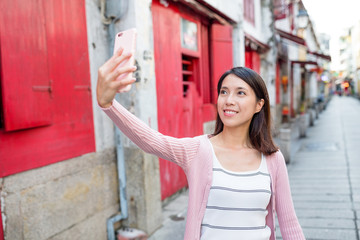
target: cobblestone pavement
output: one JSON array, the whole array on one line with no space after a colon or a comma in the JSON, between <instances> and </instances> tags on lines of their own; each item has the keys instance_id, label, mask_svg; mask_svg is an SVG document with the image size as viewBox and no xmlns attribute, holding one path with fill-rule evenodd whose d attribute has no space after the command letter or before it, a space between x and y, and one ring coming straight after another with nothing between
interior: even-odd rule
<instances>
[{"instance_id":1,"label":"cobblestone pavement","mask_svg":"<svg viewBox=\"0 0 360 240\"><path fill-rule=\"evenodd\" d=\"M289 176L293 199L297 215L307 240L359 240L360 226L360 101L350 97L340 97L334 96L326 108L320 115L314 126L307 129L307 137L300 140L295 140L293 146L297 146L296 152L293 152L291 161L288 165ZM185 221L187 194L186 192L164 208L165 219L163 226L148 239L151 240L163 240L167 239L182 240L185 226ZM279 228L277 226L277 239L282 239Z\"/></svg>"}]
</instances>

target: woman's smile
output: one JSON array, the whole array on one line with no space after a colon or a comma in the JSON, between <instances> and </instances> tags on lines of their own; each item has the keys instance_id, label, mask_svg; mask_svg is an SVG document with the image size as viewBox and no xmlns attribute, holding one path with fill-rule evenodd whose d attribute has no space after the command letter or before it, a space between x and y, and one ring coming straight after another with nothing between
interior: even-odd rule
<instances>
[{"instance_id":1,"label":"woman's smile","mask_svg":"<svg viewBox=\"0 0 360 240\"><path fill-rule=\"evenodd\" d=\"M239 112L234 110L228 109L224 109L223 112L224 112L224 116L229 117L231 117L237 114Z\"/></svg>"}]
</instances>

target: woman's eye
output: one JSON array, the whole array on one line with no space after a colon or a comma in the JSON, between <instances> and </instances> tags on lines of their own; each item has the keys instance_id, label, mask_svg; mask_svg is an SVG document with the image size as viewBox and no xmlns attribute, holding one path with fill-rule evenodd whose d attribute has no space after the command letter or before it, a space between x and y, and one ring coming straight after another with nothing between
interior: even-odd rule
<instances>
[{"instance_id":1,"label":"woman's eye","mask_svg":"<svg viewBox=\"0 0 360 240\"><path fill-rule=\"evenodd\" d=\"M220 90L220 94L226 94L226 91L224 90Z\"/></svg>"},{"instance_id":2,"label":"woman's eye","mask_svg":"<svg viewBox=\"0 0 360 240\"><path fill-rule=\"evenodd\" d=\"M241 95L245 95L245 92L241 91L239 91L238 94Z\"/></svg>"}]
</instances>

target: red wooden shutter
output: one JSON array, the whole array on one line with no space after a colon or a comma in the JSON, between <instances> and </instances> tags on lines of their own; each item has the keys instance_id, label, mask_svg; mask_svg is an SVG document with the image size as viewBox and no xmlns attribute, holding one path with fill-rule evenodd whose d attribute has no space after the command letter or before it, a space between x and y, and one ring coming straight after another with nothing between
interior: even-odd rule
<instances>
[{"instance_id":1,"label":"red wooden shutter","mask_svg":"<svg viewBox=\"0 0 360 240\"><path fill-rule=\"evenodd\" d=\"M49 68L49 73L54 81L54 87L55 104L54 108L56 112L60 112L65 116L61 119L55 118L57 124L60 120L64 124L77 124L77 130L71 134L78 135L82 135L92 125L93 113L92 115L91 94L90 78L86 24L84 1L71 1L71 3L66 0L49 1L43 0L46 13L47 33ZM61 102L57 100L62 98Z\"/></svg>"},{"instance_id":2,"label":"red wooden shutter","mask_svg":"<svg viewBox=\"0 0 360 240\"><path fill-rule=\"evenodd\" d=\"M213 24L211 27L211 68L212 90L211 88L212 103L216 103L217 99L217 84L219 79L223 73L227 70L231 69L233 66L233 62L232 39L232 26L228 25Z\"/></svg>"},{"instance_id":3,"label":"red wooden shutter","mask_svg":"<svg viewBox=\"0 0 360 240\"><path fill-rule=\"evenodd\" d=\"M46 125L52 123L51 98L51 83L48 72L45 22L43 6L41 0L30 0L26 1L18 0L6 1L2 0L0 3L0 41L1 53L2 77L1 81L5 131L10 131Z\"/></svg>"},{"instance_id":4,"label":"red wooden shutter","mask_svg":"<svg viewBox=\"0 0 360 240\"><path fill-rule=\"evenodd\" d=\"M95 142L93 122L92 103L90 87L90 79L85 4L84 0L75 1L61 0L22 1L22 7L15 5L12 0L0 0L0 19L5 19L3 13L11 12L12 16L19 16L31 22L28 12L22 8L31 9L31 13L41 24L45 24L46 34L46 60L40 61L31 53L32 48L24 49L24 54L13 57L20 58L29 54L25 50L30 52L31 58L26 64L30 66L34 65L33 69L38 70L38 75L43 71L48 72L49 79L53 80L52 89L51 109L53 114L51 127L40 127L19 131L5 132L0 128L0 177L2 177L68 159L95 151ZM15 28L24 23L23 19L22 22L6 21ZM8 70L2 69L2 75L14 75L9 67ZM43 41L44 30L42 30L39 40ZM1 33L3 33L4 24L0 21ZM22 101L29 101L30 96L26 96ZM4 108L9 108L9 104L4 104ZM2 57L8 56L1 51ZM24 104L19 108L24 108L28 106ZM42 102L41 107L45 106L46 102ZM43 115L49 113L42 111ZM2 35L3 40L7 35ZM24 62L21 58L18 62ZM33 111L33 105L29 107ZM26 26L31 25L26 22ZM5 8L11 6L11 9Z\"/></svg>"}]
</instances>

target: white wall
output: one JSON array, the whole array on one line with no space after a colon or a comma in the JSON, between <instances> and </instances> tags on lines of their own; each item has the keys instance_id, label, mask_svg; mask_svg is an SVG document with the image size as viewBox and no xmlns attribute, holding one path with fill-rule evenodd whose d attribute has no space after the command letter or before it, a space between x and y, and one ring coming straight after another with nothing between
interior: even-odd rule
<instances>
[{"instance_id":1,"label":"white wall","mask_svg":"<svg viewBox=\"0 0 360 240\"><path fill-rule=\"evenodd\" d=\"M360 84L360 21L357 21L353 29L352 34L353 50L352 48L353 55L352 64L354 76L354 83L355 93L359 94L359 89L358 85Z\"/></svg>"},{"instance_id":2,"label":"white wall","mask_svg":"<svg viewBox=\"0 0 360 240\"><path fill-rule=\"evenodd\" d=\"M97 152L114 146L114 134L113 125L112 121L108 118L98 106L96 98L96 92L97 74L98 68L110 57L109 50L109 46L107 40L107 30L104 26L101 21L101 17L100 12L98 8L98 0L86 0L86 15L87 25L88 43L90 67L90 73L91 81L93 113L94 117L94 122L96 145L96 150Z\"/></svg>"},{"instance_id":3,"label":"white wall","mask_svg":"<svg viewBox=\"0 0 360 240\"><path fill-rule=\"evenodd\" d=\"M261 4L260 0L254 0L255 21L255 25L244 20L244 31L252 36L262 42L266 42L266 40L262 33L262 13Z\"/></svg>"},{"instance_id":4,"label":"white wall","mask_svg":"<svg viewBox=\"0 0 360 240\"><path fill-rule=\"evenodd\" d=\"M152 19L150 10L151 0L139 0L135 1L128 1L128 4L121 5L128 8L121 20L115 24L115 31L118 32L129 28L136 27L138 32L137 39L137 45L135 57L139 67L137 72L139 76L139 82L134 84L131 91L120 95L120 101L127 106L131 106L130 110L135 113L145 122L151 125L152 128L157 129L157 111L156 96L155 73L155 65L153 53L153 44ZM90 68L95 132L96 146L96 151L101 151L115 146L114 126L112 122L103 112L98 106L96 98L96 93L97 73L98 69L110 56L110 47L108 41L108 31L106 26L100 21L101 17L99 9L99 0L86 0L87 29L88 33L88 41ZM140 106L148 106L140 111L135 110ZM128 140L127 145L131 144Z\"/></svg>"}]
</instances>

